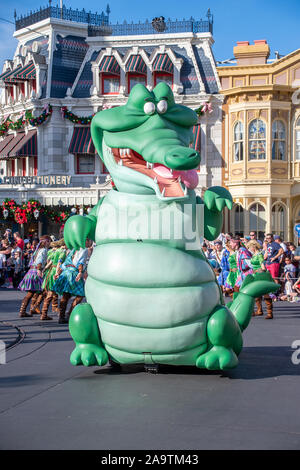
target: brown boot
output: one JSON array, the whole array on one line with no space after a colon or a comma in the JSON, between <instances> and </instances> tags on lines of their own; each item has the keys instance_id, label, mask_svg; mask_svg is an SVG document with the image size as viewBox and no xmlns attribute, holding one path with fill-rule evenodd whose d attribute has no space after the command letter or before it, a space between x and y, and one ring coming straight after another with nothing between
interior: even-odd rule
<instances>
[{"instance_id":1,"label":"brown boot","mask_svg":"<svg viewBox=\"0 0 300 470\"><path fill-rule=\"evenodd\" d=\"M58 313L59 315L59 309L58 294L56 292L52 291L52 312L54 313Z\"/></svg>"},{"instance_id":2,"label":"brown boot","mask_svg":"<svg viewBox=\"0 0 300 470\"><path fill-rule=\"evenodd\" d=\"M267 294L264 298L266 304L267 312L267 317L266 315L265 319L273 319L273 305L272 300Z\"/></svg>"},{"instance_id":3,"label":"brown boot","mask_svg":"<svg viewBox=\"0 0 300 470\"><path fill-rule=\"evenodd\" d=\"M263 315L262 304L262 297L258 297L260 298L256 298L255 302L256 304L256 308L257 308L255 312L254 311L253 316L261 316Z\"/></svg>"},{"instance_id":4,"label":"brown boot","mask_svg":"<svg viewBox=\"0 0 300 470\"><path fill-rule=\"evenodd\" d=\"M66 312L67 305L69 300L71 296L71 294L67 293L63 293L63 294L60 301L59 312L59 318L58 323L62 324L67 323L68 323L68 321L65 316Z\"/></svg>"},{"instance_id":5,"label":"brown boot","mask_svg":"<svg viewBox=\"0 0 300 470\"><path fill-rule=\"evenodd\" d=\"M48 309L52 299L52 291L48 292L46 299L44 301L41 315L40 320L44 321L45 320L52 320L52 317L50 317L47 315Z\"/></svg>"},{"instance_id":6,"label":"brown boot","mask_svg":"<svg viewBox=\"0 0 300 470\"><path fill-rule=\"evenodd\" d=\"M39 294L38 292L35 292L32 297L30 308L30 314L32 315L37 314L41 314L37 312L35 310L35 305L37 301Z\"/></svg>"},{"instance_id":7,"label":"brown boot","mask_svg":"<svg viewBox=\"0 0 300 470\"><path fill-rule=\"evenodd\" d=\"M30 313L34 315L34 314L41 315L41 313L40 306L43 300L45 294L44 295L44 292L40 293L37 293L36 297L35 298L32 302L30 310Z\"/></svg>"},{"instance_id":8,"label":"brown boot","mask_svg":"<svg viewBox=\"0 0 300 470\"><path fill-rule=\"evenodd\" d=\"M22 302L19 313L19 317L30 317L33 315L26 313L26 309L33 295L33 294L30 290L26 295Z\"/></svg>"}]
</instances>

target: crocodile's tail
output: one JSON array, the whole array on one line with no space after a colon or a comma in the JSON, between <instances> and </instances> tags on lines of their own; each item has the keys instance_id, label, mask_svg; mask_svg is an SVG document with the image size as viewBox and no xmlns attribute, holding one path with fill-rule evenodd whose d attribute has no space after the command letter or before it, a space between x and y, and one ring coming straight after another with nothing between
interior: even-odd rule
<instances>
[{"instance_id":1,"label":"crocodile's tail","mask_svg":"<svg viewBox=\"0 0 300 470\"><path fill-rule=\"evenodd\" d=\"M280 286L274 282L268 270L267 272L259 273L252 275L247 275L241 287L239 292L234 294L233 301L227 304L227 306L231 311L235 317L242 331L247 327L250 321L254 307L255 298L259 297L278 290Z\"/></svg>"}]
</instances>

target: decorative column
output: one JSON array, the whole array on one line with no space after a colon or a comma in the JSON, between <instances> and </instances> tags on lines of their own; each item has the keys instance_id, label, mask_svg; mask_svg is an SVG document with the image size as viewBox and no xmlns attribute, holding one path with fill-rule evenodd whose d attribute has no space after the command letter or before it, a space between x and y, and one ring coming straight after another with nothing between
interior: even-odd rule
<instances>
[{"instance_id":1,"label":"decorative column","mask_svg":"<svg viewBox=\"0 0 300 470\"><path fill-rule=\"evenodd\" d=\"M266 220L266 233L272 233L272 213L271 209L272 203L271 197L267 197L267 203Z\"/></svg>"}]
</instances>

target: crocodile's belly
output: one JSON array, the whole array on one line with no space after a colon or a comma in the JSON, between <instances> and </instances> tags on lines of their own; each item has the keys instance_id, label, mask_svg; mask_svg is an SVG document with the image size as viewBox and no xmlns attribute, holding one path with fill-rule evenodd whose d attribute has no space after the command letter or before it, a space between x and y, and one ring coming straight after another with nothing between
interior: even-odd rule
<instances>
[{"instance_id":1,"label":"crocodile's belly","mask_svg":"<svg viewBox=\"0 0 300 470\"><path fill-rule=\"evenodd\" d=\"M219 302L220 296L214 273L206 261L169 247L144 243L113 243L96 247L88 267L88 278L86 284L86 296L97 317L103 343L110 354L120 362L145 362L145 353L149 353L154 361L171 363L181 363L182 357L188 355L193 356L206 345L206 327L208 316Z\"/></svg>"}]
</instances>

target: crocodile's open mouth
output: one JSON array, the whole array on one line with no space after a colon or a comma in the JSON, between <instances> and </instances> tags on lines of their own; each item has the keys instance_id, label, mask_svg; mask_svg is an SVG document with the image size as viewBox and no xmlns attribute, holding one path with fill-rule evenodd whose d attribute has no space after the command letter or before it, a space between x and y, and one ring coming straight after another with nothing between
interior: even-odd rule
<instances>
[{"instance_id":1,"label":"crocodile's open mouth","mask_svg":"<svg viewBox=\"0 0 300 470\"><path fill-rule=\"evenodd\" d=\"M160 163L150 163L144 160L144 158L134 150L127 148L110 148L111 151L114 157L115 161L118 165L127 167L135 171L137 171L153 179L154 183L156 183L163 198L185 197L187 194L187 189L194 189L198 183L198 175L196 170L173 170Z\"/></svg>"}]
</instances>

